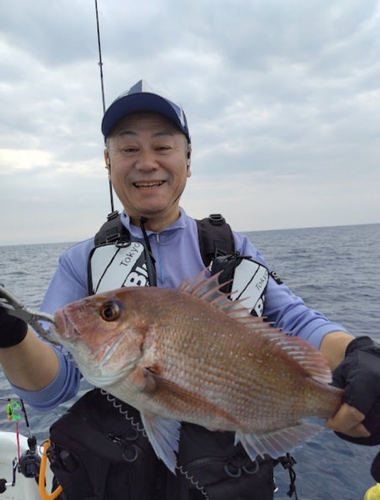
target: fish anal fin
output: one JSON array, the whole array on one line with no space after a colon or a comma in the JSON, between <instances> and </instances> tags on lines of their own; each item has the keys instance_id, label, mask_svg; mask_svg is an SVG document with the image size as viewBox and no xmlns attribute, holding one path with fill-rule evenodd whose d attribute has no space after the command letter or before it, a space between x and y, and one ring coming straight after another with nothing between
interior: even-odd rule
<instances>
[{"instance_id":1,"label":"fish anal fin","mask_svg":"<svg viewBox=\"0 0 380 500\"><path fill-rule=\"evenodd\" d=\"M278 430L273 432L260 435L246 434L236 434L235 439L235 444L240 442L252 460L258 455L262 457L266 454L270 455L274 459L289 452L296 446L315 435L322 430L321 426L307 422L299 422L297 425Z\"/></svg>"}]
</instances>

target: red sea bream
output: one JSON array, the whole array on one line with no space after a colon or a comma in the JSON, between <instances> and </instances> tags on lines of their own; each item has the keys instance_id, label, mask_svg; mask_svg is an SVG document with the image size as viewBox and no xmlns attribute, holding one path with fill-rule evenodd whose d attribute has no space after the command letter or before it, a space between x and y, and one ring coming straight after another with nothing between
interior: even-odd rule
<instances>
[{"instance_id":1,"label":"red sea bream","mask_svg":"<svg viewBox=\"0 0 380 500\"><path fill-rule=\"evenodd\" d=\"M243 302L229 300L226 295L220 292L217 277L206 279L203 273L193 280L182 283L178 289L161 289L153 287L123 288L89 297L67 305L55 313L56 329L53 337L70 351L83 375L88 381L138 409L148 437L158 456L174 472L181 420L191 422L217 431L233 431L251 458L267 453L274 458L288 451L298 443L316 433L316 425L299 420L308 417L328 418L334 415L341 403L341 390L329 386L331 372L322 354L300 338L286 335L263 320L250 315Z\"/></svg>"}]
</instances>

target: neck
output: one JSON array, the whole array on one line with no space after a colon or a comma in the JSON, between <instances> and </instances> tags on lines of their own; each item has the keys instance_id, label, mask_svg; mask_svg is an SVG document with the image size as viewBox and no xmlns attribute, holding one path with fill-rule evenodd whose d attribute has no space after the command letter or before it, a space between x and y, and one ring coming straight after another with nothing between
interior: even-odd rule
<instances>
[{"instance_id":1,"label":"neck","mask_svg":"<svg viewBox=\"0 0 380 500\"><path fill-rule=\"evenodd\" d=\"M161 218L156 216L149 217L149 215L130 216L131 225L132 224L138 227L141 227L141 223L140 219L142 216L145 220L144 225L146 230L153 231L151 232L159 233L168 227L176 221L180 217L180 213L178 209L178 211L170 217L165 217Z\"/></svg>"}]
</instances>

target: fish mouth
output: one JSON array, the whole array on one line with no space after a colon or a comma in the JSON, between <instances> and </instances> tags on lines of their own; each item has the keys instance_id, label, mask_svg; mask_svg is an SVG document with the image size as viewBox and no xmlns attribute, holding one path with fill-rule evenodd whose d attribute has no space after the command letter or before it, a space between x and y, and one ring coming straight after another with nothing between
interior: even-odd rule
<instances>
[{"instance_id":1,"label":"fish mouth","mask_svg":"<svg viewBox=\"0 0 380 500\"><path fill-rule=\"evenodd\" d=\"M166 181L162 180L158 181L138 181L133 183L133 186L137 188L138 189L151 189L162 186Z\"/></svg>"},{"instance_id":2,"label":"fish mouth","mask_svg":"<svg viewBox=\"0 0 380 500\"><path fill-rule=\"evenodd\" d=\"M54 326L53 330L56 337L65 340L73 340L80 335L78 331L74 325L69 319L63 310L58 310L54 315L55 326Z\"/></svg>"}]
</instances>

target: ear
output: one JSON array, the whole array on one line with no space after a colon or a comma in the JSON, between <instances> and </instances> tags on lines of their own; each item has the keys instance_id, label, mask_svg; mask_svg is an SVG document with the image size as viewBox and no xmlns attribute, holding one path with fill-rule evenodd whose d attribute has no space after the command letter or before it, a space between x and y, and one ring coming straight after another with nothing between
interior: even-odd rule
<instances>
[{"instance_id":1,"label":"ear","mask_svg":"<svg viewBox=\"0 0 380 500\"><path fill-rule=\"evenodd\" d=\"M191 146L189 143L187 154L187 177L190 177L191 175L191 153L192 151Z\"/></svg>"},{"instance_id":2,"label":"ear","mask_svg":"<svg viewBox=\"0 0 380 500\"><path fill-rule=\"evenodd\" d=\"M105 167L108 171L108 177L110 178L111 171L111 167L110 160L107 148L105 148L104 151L104 158L106 166Z\"/></svg>"}]
</instances>

